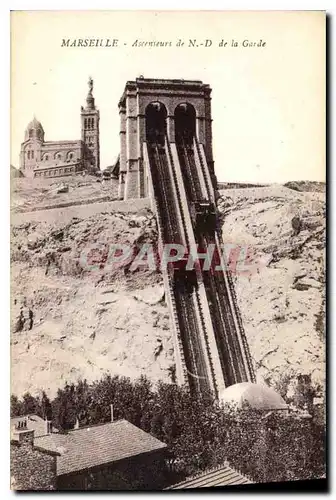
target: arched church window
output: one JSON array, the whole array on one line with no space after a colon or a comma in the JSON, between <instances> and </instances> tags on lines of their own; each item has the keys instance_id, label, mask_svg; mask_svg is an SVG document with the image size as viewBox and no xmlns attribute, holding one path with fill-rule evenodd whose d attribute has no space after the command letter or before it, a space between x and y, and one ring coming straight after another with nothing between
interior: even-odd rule
<instances>
[{"instance_id":1,"label":"arched church window","mask_svg":"<svg viewBox=\"0 0 336 500\"><path fill-rule=\"evenodd\" d=\"M28 151L27 154L28 160L30 160L30 151Z\"/></svg>"},{"instance_id":2,"label":"arched church window","mask_svg":"<svg viewBox=\"0 0 336 500\"><path fill-rule=\"evenodd\" d=\"M84 128L87 128L87 120L85 117L84 122Z\"/></svg>"},{"instance_id":3,"label":"arched church window","mask_svg":"<svg viewBox=\"0 0 336 500\"><path fill-rule=\"evenodd\" d=\"M31 128L29 131L29 138L32 138L33 136L33 131Z\"/></svg>"},{"instance_id":4,"label":"arched church window","mask_svg":"<svg viewBox=\"0 0 336 500\"><path fill-rule=\"evenodd\" d=\"M46 154L44 158L45 161L48 161L49 157L47 154Z\"/></svg>"},{"instance_id":5,"label":"arched church window","mask_svg":"<svg viewBox=\"0 0 336 500\"><path fill-rule=\"evenodd\" d=\"M31 158L34 159L34 151L31 151Z\"/></svg>"}]
</instances>

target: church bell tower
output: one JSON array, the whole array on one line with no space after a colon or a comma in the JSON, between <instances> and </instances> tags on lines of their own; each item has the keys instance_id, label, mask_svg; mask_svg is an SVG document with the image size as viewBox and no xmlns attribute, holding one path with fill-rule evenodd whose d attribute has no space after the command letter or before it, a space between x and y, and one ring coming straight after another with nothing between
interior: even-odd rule
<instances>
[{"instance_id":1,"label":"church bell tower","mask_svg":"<svg viewBox=\"0 0 336 500\"><path fill-rule=\"evenodd\" d=\"M92 93L93 89L93 81L90 76L88 83L89 89L86 101L86 107L81 106L81 139L83 143L83 152L84 168L89 172L94 172L100 169L100 156L99 133L99 124L100 116L99 111L96 107L94 98Z\"/></svg>"}]
</instances>

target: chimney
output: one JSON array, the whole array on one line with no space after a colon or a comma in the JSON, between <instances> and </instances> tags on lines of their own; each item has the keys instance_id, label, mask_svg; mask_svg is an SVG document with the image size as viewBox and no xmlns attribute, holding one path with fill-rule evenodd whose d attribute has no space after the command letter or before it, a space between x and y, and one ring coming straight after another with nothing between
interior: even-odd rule
<instances>
[{"instance_id":1,"label":"chimney","mask_svg":"<svg viewBox=\"0 0 336 500\"><path fill-rule=\"evenodd\" d=\"M46 428L46 434L51 434L52 432L52 421L47 419L45 420Z\"/></svg>"},{"instance_id":2,"label":"chimney","mask_svg":"<svg viewBox=\"0 0 336 500\"><path fill-rule=\"evenodd\" d=\"M111 418L111 422L115 421L114 420L113 405L112 403L110 406Z\"/></svg>"},{"instance_id":3,"label":"chimney","mask_svg":"<svg viewBox=\"0 0 336 500\"><path fill-rule=\"evenodd\" d=\"M32 446L34 443L34 430L32 429L28 429L27 423L27 419L26 418L22 420L21 420L16 423L14 432L14 436L16 436L19 442L23 444L28 445L28 444Z\"/></svg>"}]
</instances>

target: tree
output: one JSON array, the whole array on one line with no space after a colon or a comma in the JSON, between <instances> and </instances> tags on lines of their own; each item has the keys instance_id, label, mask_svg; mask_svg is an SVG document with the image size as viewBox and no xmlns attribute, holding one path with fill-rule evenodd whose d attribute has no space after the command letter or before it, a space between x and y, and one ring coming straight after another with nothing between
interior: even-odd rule
<instances>
[{"instance_id":1,"label":"tree","mask_svg":"<svg viewBox=\"0 0 336 500\"><path fill-rule=\"evenodd\" d=\"M48 397L45 392L44 390L42 393L41 404L41 406L42 418L46 420L52 420L52 406L50 401Z\"/></svg>"},{"instance_id":2,"label":"tree","mask_svg":"<svg viewBox=\"0 0 336 500\"><path fill-rule=\"evenodd\" d=\"M28 392L23 395L22 402L22 411L24 415L32 414L36 414L40 416L41 416L41 407L39 398L33 396Z\"/></svg>"},{"instance_id":3,"label":"tree","mask_svg":"<svg viewBox=\"0 0 336 500\"><path fill-rule=\"evenodd\" d=\"M75 399L74 395L75 389L74 383L70 385L66 383L64 389L59 389L56 397L52 402L52 407L53 423L55 427L59 429L64 431L68 430L73 429L76 422L77 416L77 409L75 403Z\"/></svg>"},{"instance_id":4,"label":"tree","mask_svg":"<svg viewBox=\"0 0 336 500\"><path fill-rule=\"evenodd\" d=\"M23 415L23 405L21 401L19 400L17 396L13 395L11 395L10 402L10 415L11 417L15 417Z\"/></svg>"},{"instance_id":5,"label":"tree","mask_svg":"<svg viewBox=\"0 0 336 500\"><path fill-rule=\"evenodd\" d=\"M28 393L24 395L21 402L16 396L11 396L11 416L36 413L45 418L52 412L54 426L62 432L73 428L78 417L81 426L110 422L111 418L110 404L113 404L114 419L126 419L167 444L167 460L170 484L208 468L221 465L227 460L233 466L256 481L281 481L322 477L325 472L325 429L324 420L320 418L299 419L295 414L259 411L247 406L240 408L230 405L220 406L211 395L195 397L190 393L189 388L160 382L153 388L149 380L143 376L134 382L125 377L105 375L101 380L88 384L86 380L80 381L76 384L65 384L64 388L58 390L57 395L51 402L43 391L41 399L35 398ZM308 382L304 389L309 389Z\"/></svg>"}]
</instances>

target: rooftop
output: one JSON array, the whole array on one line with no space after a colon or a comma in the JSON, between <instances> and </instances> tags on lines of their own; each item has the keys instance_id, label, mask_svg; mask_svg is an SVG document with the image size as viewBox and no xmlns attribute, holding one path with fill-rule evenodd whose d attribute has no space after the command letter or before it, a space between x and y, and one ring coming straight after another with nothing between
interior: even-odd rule
<instances>
[{"instance_id":1,"label":"rooftop","mask_svg":"<svg viewBox=\"0 0 336 500\"><path fill-rule=\"evenodd\" d=\"M77 139L79 140L60 140L44 141L43 145L60 145L58 144L65 145L78 145L82 142L81 139Z\"/></svg>"},{"instance_id":2,"label":"rooftop","mask_svg":"<svg viewBox=\"0 0 336 500\"><path fill-rule=\"evenodd\" d=\"M114 422L76 429L68 432L67 434L52 434L40 437L35 440L35 445L51 451L59 452L62 455L57 458L57 476L71 473L136 456L164 449L167 445L125 420L119 420Z\"/></svg>"},{"instance_id":3,"label":"rooftop","mask_svg":"<svg viewBox=\"0 0 336 500\"><path fill-rule=\"evenodd\" d=\"M37 415L33 414L29 415L28 415L16 417L11 418L10 421L11 432L13 432L14 428L18 422L21 422L27 419L27 428L31 430L34 430L34 436L36 437L46 435L47 433L46 421Z\"/></svg>"},{"instance_id":4,"label":"rooftop","mask_svg":"<svg viewBox=\"0 0 336 500\"><path fill-rule=\"evenodd\" d=\"M172 490L180 489L203 488L210 487L231 486L248 484L252 484L254 482L244 475L230 467L230 466L226 464L224 465L207 471L167 488L167 489Z\"/></svg>"},{"instance_id":5,"label":"rooftop","mask_svg":"<svg viewBox=\"0 0 336 500\"><path fill-rule=\"evenodd\" d=\"M200 92L210 94L211 92L210 86L206 84L199 80L170 79L160 79L139 77L132 81L127 81L125 87L124 91L121 97L119 102L119 106L123 105L125 100L127 91L131 90L135 91L141 89L162 91L160 92L169 91Z\"/></svg>"},{"instance_id":6,"label":"rooftop","mask_svg":"<svg viewBox=\"0 0 336 500\"><path fill-rule=\"evenodd\" d=\"M39 129L43 131L43 128L41 123L37 120L35 116L34 115L33 120L30 121L26 128L26 130L35 129L35 130Z\"/></svg>"}]
</instances>

